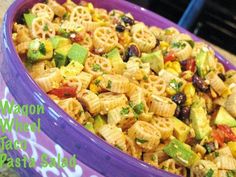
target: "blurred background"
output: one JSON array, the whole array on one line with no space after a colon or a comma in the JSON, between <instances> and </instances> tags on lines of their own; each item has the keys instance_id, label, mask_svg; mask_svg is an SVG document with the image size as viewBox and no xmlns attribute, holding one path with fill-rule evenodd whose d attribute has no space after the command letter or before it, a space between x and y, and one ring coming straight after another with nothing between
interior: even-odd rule
<instances>
[{"instance_id":1,"label":"blurred background","mask_svg":"<svg viewBox=\"0 0 236 177\"><path fill-rule=\"evenodd\" d=\"M137 4L157 13L164 17L174 22L179 24L193 33L198 36L236 55L236 0L127 0L133 3Z\"/></svg>"}]
</instances>

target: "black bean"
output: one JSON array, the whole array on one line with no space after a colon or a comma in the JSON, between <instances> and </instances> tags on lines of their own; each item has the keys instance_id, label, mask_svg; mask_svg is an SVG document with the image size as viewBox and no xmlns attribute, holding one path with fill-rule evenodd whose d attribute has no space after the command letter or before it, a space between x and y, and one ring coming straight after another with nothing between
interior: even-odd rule
<instances>
[{"instance_id":1,"label":"black bean","mask_svg":"<svg viewBox=\"0 0 236 177\"><path fill-rule=\"evenodd\" d=\"M127 62L128 61L130 57L134 56L139 57L141 56L141 53L137 45L133 44L131 44L127 49L126 54L124 60L125 61Z\"/></svg>"},{"instance_id":2,"label":"black bean","mask_svg":"<svg viewBox=\"0 0 236 177\"><path fill-rule=\"evenodd\" d=\"M130 26L134 25L134 20L131 18L127 16L122 16L121 18L124 23L127 24L132 25Z\"/></svg>"},{"instance_id":3,"label":"black bean","mask_svg":"<svg viewBox=\"0 0 236 177\"><path fill-rule=\"evenodd\" d=\"M181 66L181 69L184 71L188 70L186 68L187 64L187 60L184 60L180 62Z\"/></svg>"},{"instance_id":4,"label":"black bean","mask_svg":"<svg viewBox=\"0 0 236 177\"><path fill-rule=\"evenodd\" d=\"M116 27L116 31L120 32L124 32L125 30L125 26L124 26L120 24L119 23Z\"/></svg>"},{"instance_id":5,"label":"black bean","mask_svg":"<svg viewBox=\"0 0 236 177\"><path fill-rule=\"evenodd\" d=\"M174 116L178 118L179 118L181 110L180 106L176 106L178 107L176 108Z\"/></svg>"},{"instance_id":6,"label":"black bean","mask_svg":"<svg viewBox=\"0 0 236 177\"><path fill-rule=\"evenodd\" d=\"M184 106L186 107L182 107L180 113L180 117L178 117L182 120L184 120L189 119L190 113L190 107Z\"/></svg>"},{"instance_id":7,"label":"black bean","mask_svg":"<svg viewBox=\"0 0 236 177\"><path fill-rule=\"evenodd\" d=\"M220 80L225 81L226 79L224 74L220 73L217 75L222 79Z\"/></svg>"},{"instance_id":8,"label":"black bean","mask_svg":"<svg viewBox=\"0 0 236 177\"><path fill-rule=\"evenodd\" d=\"M208 92L209 90L209 86L202 78L195 74L192 79L193 85L199 90L203 92Z\"/></svg>"},{"instance_id":9,"label":"black bean","mask_svg":"<svg viewBox=\"0 0 236 177\"><path fill-rule=\"evenodd\" d=\"M206 148L206 153L208 154L215 151L216 150L215 143L214 142L211 142L204 144L205 150Z\"/></svg>"},{"instance_id":10,"label":"black bean","mask_svg":"<svg viewBox=\"0 0 236 177\"><path fill-rule=\"evenodd\" d=\"M178 93L173 96L172 97L172 102L173 100L176 104L181 105L185 103L186 99L186 95L183 93L180 92Z\"/></svg>"}]
</instances>

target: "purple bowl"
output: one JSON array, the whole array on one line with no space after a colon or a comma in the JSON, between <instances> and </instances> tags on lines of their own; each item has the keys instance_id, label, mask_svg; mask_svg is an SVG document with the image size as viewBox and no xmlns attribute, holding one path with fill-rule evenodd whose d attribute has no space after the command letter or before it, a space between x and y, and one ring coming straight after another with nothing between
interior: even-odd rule
<instances>
[{"instance_id":1,"label":"purple bowl","mask_svg":"<svg viewBox=\"0 0 236 177\"><path fill-rule=\"evenodd\" d=\"M141 161L137 160L114 148L98 137L88 131L71 118L62 110L40 89L29 75L16 52L11 38L13 22L19 18L22 13L40 0L16 0L11 6L6 13L3 24L3 35L2 44L3 58L0 62L0 71L11 93L19 104L43 104L45 108L45 114L42 115L41 128L47 135L68 152L72 154L76 154L78 159L82 162L105 176L112 177L159 177L163 176L168 177L174 177L175 175L166 172L162 170L158 170ZM119 0L88 0L91 2L97 7L101 7L108 10L117 9L127 12L131 12L137 20L143 21L148 25L155 25L164 28L171 26L178 28L182 32L190 34L194 40L200 41L197 37L173 23L160 16L140 7L125 1ZM217 58L222 62L227 69L236 69L235 67L220 55L216 53ZM29 116L33 121L37 120L38 116ZM59 2L64 2L63 0Z\"/></svg>"}]
</instances>

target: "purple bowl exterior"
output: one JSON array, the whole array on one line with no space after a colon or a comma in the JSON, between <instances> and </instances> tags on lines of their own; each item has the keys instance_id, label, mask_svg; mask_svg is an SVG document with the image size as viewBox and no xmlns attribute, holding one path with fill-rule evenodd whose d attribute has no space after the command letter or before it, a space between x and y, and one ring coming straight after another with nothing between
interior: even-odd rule
<instances>
[{"instance_id":1,"label":"purple bowl exterior","mask_svg":"<svg viewBox=\"0 0 236 177\"><path fill-rule=\"evenodd\" d=\"M45 108L45 113L41 122L41 126L43 131L58 144L60 144L64 149L72 154L76 154L79 160L99 172L105 176L116 177L157 177L161 176L170 177L176 176L162 170L158 170L142 162L131 157L112 147L101 139L88 131L72 119L51 100L34 82L25 69L17 54L11 39L12 28L13 22L17 17L34 4L40 1L34 0L16 0L11 6L5 15L3 27L3 38L2 42L4 59L0 61L0 69L3 77L13 96L19 104L43 104ZM122 0L104 0L100 1L96 0L89 0L97 7L102 7L108 10L117 9L132 13L136 19L144 22L148 25L155 25L164 28L171 26L178 28L182 32L190 34L195 40L199 40L198 38L175 24L145 9ZM236 69L233 65L217 53L216 56L228 69ZM31 120L36 120L39 116L31 116Z\"/></svg>"}]
</instances>

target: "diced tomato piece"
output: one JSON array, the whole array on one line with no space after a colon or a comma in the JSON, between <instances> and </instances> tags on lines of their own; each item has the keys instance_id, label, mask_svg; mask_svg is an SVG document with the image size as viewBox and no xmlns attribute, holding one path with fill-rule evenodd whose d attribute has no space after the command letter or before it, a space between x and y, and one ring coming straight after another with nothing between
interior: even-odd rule
<instances>
[{"instance_id":1,"label":"diced tomato piece","mask_svg":"<svg viewBox=\"0 0 236 177\"><path fill-rule=\"evenodd\" d=\"M77 88L75 87L64 86L56 89L51 90L49 93L50 94L52 94L58 96L60 98L65 98L76 97L76 92Z\"/></svg>"},{"instance_id":2,"label":"diced tomato piece","mask_svg":"<svg viewBox=\"0 0 236 177\"><path fill-rule=\"evenodd\" d=\"M174 53L171 52L169 53L164 57L164 61L165 63L169 61L174 61L176 58L174 54Z\"/></svg>"},{"instance_id":3,"label":"diced tomato piece","mask_svg":"<svg viewBox=\"0 0 236 177\"><path fill-rule=\"evenodd\" d=\"M76 36L70 37L70 38L72 42L79 43L83 41L84 39L83 35L79 33L78 33L76 34L74 35Z\"/></svg>"},{"instance_id":4,"label":"diced tomato piece","mask_svg":"<svg viewBox=\"0 0 236 177\"><path fill-rule=\"evenodd\" d=\"M217 130L213 130L212 132L212 136L222 147L224 143L224 136L221 132Z\"/></svg>"},{"instance_id":5,"label":"diced tomato piece","mask_svg":"<svg viewBox=\"0 0 236 177\"><path fill-rule=\"evenodd\" d=\"M220 131L224 134L224 137L226 142L231 141L236 141L236 136L230 127L226 125L219 125L217 126Z\"/></svg>"},{"instance_id":6,"label":"diced tomato piece","mask_svg":"<svg viewBox=\"0 0 236 177\"><path fill-rule=\"evenodd\" d=\"M186 70L191 70L189 71L195 72L196 68L196 62L194 58L191 58L186 60L187 61L186 66Z\"/></svg>"}]
</instances>

